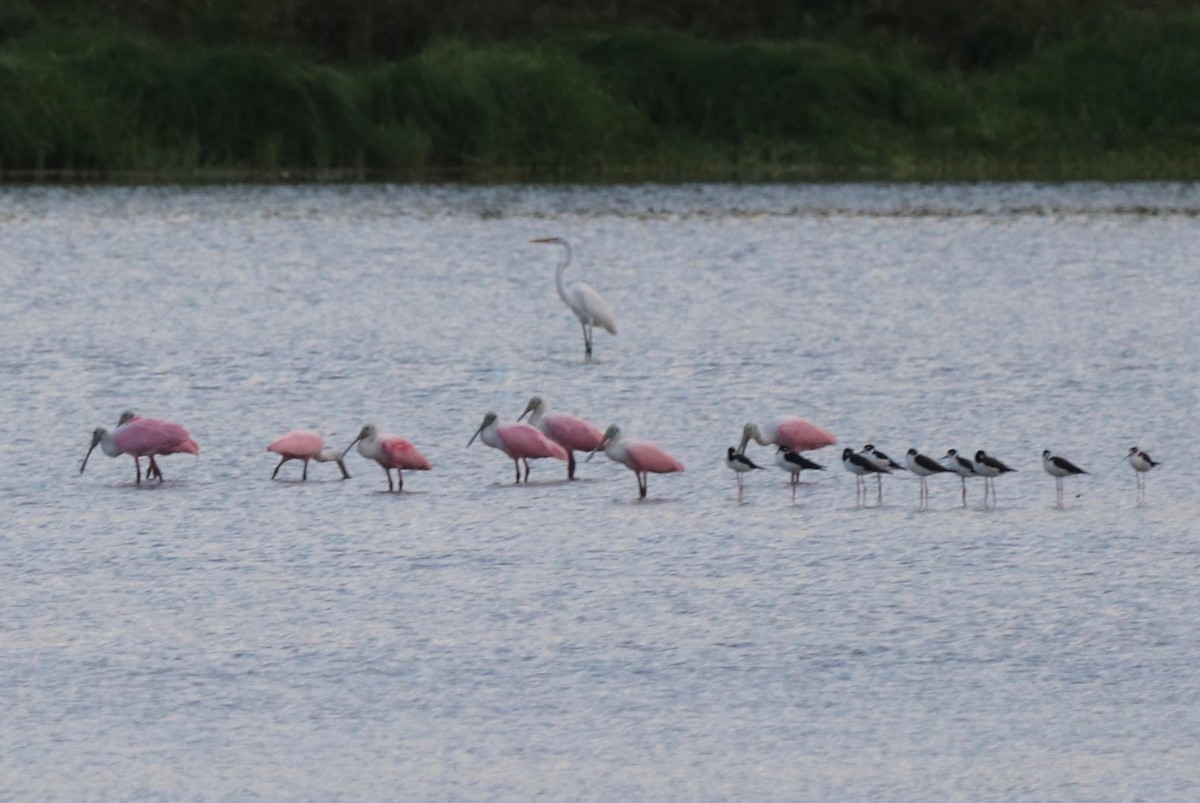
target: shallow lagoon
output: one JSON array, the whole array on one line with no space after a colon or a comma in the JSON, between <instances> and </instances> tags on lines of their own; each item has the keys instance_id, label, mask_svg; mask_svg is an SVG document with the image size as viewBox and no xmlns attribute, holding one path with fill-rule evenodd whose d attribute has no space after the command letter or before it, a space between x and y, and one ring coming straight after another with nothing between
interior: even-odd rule
<instances>
[{"instance_id":1,"label":"shallow lagoon","mask_svg":"<svg viewBox=\"0 0 1200 803\"><path fill-rule=\"evenodd\" d=\"M1195 453L1197 449L1200 187L1152 185L521 187L8 188L0 192L1 421L10 467L1 474L4 687L11 697L0 733L3 797L554 798L1182 798L1200 787L1200 612ZM859 509L835 448L815 454L831 471L791 501L784 473L753 474L741 500L722 456L745 422L779 414L804 414L856 448L869 441L890 452L986 449L1019 469L998 481L997 509L959 508L957 479L933 478L930 511L917 512L915 479L887 478L882 508ZM535 392L557 409L657 441L688 465L686 475L650 478L650 498L639 504L632 475L600 457L568 485L562 465L535 464L531 486L511 487L511 463L468 439L488 409L514 419ZM292 427L316 428L344 447L367 421L411 438L436 465L389 496L381 470L352 454L350 482L318 464L303 485L293 463L272 483L268 441ZM185 423L203 453L163 458L164 485L135 487L131 459L96 456L78 477L90 432L129 408ZM554 294L555 251L528 241L549 234L572 240L575 274L603 292L617 313L620 335L596 334L597 364L583 364L579 326ZM1058 450L1094 473L1069 483L1068 508L1054 511L1053 481L1039 468L1042 448ZM1149 477L1147 505L1135 506L1132 471L1120 459L1134 443L1168 462Z\"/></svg>"}]
</instances>

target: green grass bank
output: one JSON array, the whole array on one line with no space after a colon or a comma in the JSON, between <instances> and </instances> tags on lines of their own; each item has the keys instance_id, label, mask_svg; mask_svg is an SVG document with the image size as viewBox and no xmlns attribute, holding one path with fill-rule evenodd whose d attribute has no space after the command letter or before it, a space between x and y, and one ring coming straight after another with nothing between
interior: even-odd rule
<instances>
[{"instance_id":1,"label":"green grass bank","mask_svg":"<svg viewBox=\"0 0 1200 803\"><path fill-rule=\"evenodd\" d=\"M1087 15L1065 3L982 3L979 19L917 17L936 2L903 5L910 17L887 16L888 3L797 3L817 10L778 21L758 14L758 27L739 31L719 20L671 26L653 18L540 17L537 26L480 16L475 25L426 20L424 30L395 33L406 45L375 46L377 23L366 33L332 20L309 36L298 22L269 24L268 4L180 3L169 19L141 19L130 11L157 4L45 4L0 0L0 176L10 179L73 176L144 179L318 177L350 178L579 181L860 179L929 180L1200 179L1200 13L1187 4L1111 5Z\"/></svg>"}]
</instances>

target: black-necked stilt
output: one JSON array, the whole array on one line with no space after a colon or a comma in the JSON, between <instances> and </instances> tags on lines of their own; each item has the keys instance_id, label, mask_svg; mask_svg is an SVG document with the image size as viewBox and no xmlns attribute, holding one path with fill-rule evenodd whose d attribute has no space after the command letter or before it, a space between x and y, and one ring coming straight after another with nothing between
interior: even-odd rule
<instances>
[{"instance_id":1,"label":"black-necked stilt","mask_svg":"<svg viewBox=\"0 0 1200 803\"><path fill-rule=\"evenodd\" d=\"M906 462L908 470L917 475L920 481L919 504L919 509L925 509L928 505L928 494L927 477L936 473L945 473L951 470L933 459L920 453L914 448L910 448L906 455Z\"/></svg>"},{"instance_id":2,"label":"black-necked stilt","mask_svg":"<svg viewBox=\"0 0 1200 803\"><path fill-rule=\"evenodd\" d=\"M949 449L942 460L946 462L948 468L960 477L962 485L962 506L966 508L966 491L965 478L978 476L974 469L974 464L969 460L958 455L956 449Z\"/></svg>"},{"instance_id":3,"label":"black-necked stilt","mask_svg":"<svg viewBox=\"0 0 1200 803\"><path fill-rule=\"evenodd\" d=\"M739 496L743 490L743 474L763 468L754 463L751 459L740 453L733 447L728 447L727 453L726 465L736 473L739 492Z\"/></svg>"},{"instance_id":4,"label":"black-necked stilt","mask_svg":"<svg viewBox=\"0 0 1200 803\"><path fill-rule=\"evenodd\" d=\"M866 444L860 453L864 457L878 467L885 470L889 473L894 470L901 470L905 467L894 461L884 453L878 450L871 444ZM876 474L877 482L877 504L882 505L882 490L881 481L882 473Z\"/></svg>"},{"instance_id":5,"label":"black-necked stilt","mask_svg":"<svg viewBox=\"0 0 1200 803\"><path fill-rule=\"evenodd\" d=\"M799 483L799 475L802 470L824 470L824 466L806 458L787 445L781 445L777 451L775 458L775 464L791 474L792 498L794 502L797 487Z\"/></svg>"},{"instance_id":6,"label":"black-necked stilt","mask_svg":"<svg viewBox=\"0 0 1200 803\"><path fill-rule=\"evenodd\" d=\"M1050 450L1043 450L1042 457L1044 470L1056 479L1056 507L1063 508L1063 490L1062 481L1064 477L1089 473L1064 458L1053 455Z\"/></svg>"},{"instance_id":7,"label":"black-necked stilt","mask_svg":"<svg viewBox=\"0 0 1200 803\"><path fill-rule=\"evenodd\" d=\"M842 457L843 466L856 476L856 505L865 505L866 489L864 477L869 474L887 474L891 473L890 469L882 467L871 461L864 454L855 454L851 448L845 448Z\"/></svg>"},{"instance_id":8,"label":"black-necked stilt","mask_svg":"<svg viewBox=\"0 0 1200 803\"><path fill-rule=\"evenodd\" d=\"M987 507L988 491L990 486L993 508L996 502L994 478L1002 474L1016 471L999 460L986 454L984 450L978 450L975 455L973 462L973 468L976 474L984 478L984 506Z\"/></svg>"},{"instance_id":9,"label":"black-necked stilt","mask_svg":"<svg viewBox=\"0 0 1200 803\"><path fill-rule=\"evenodd\" d=\"M1145 484L1143 475L1154 467L1160 464L1160 461L1155 461L1146 453L1134 446L1130 448L1126 458L1135 472L1137 483L1137 501L1140 503L1145 501Z\"/></svg>"}]
</instances>

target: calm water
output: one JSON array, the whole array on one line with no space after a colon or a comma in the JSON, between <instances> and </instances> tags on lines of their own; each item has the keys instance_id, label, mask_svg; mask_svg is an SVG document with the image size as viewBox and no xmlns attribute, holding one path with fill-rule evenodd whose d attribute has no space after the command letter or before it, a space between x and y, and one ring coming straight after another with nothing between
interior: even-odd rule
<instances>
[{"instance_id":1,"label":"calm water","mask_svg":"<svg viewBox=\"0 0 1200 803\"><path fill-rule=\"evenodd\" d=\"M0 434L8 459L1 474L0 797L7 799L630 799L1195 799L1200 792L1200 502L1196 489L1200 384L1200 187L1167 185L567 188L356 187L20 189L0 190ZM889 452L986 449L1019 469L998 482L998 509L959 508L957 479L933 478L930 511L918 512L915 480L888 477L882 508L859 509L835 448L815 454L831 471L793 501L778 469L750 476L742 502L722 456L747 421L804 414L856 448L869 441ZM511 487L511 465L499 452L466 443L488 409L511 421L535 392L557 409L658 442L686 463L687 474L650 478L650 499L638 503L633 475L603 458L581 465L582 481L565 484L562 465L535 464L531 486ZM381 469L352 454L350 482L318 464L303 485L292 463L275 483L265 444L289 428L317 428L341 448L368 422L411 438L436 465L389 496ZM203 453L163 458L164 485L135 487L131 460L97 454L78 476L91 431L128 409L185 423ZM620 336L595 335L599 363L584 365L579 327L553 292L557 249L528 242L552 234L572 240L575 275L599 288L617 312ZM1041 449L1055 449L1094 473L1070 482L1067 509L1053 510L1053 482L1040 468ZM1139 507L1124 453L1133 443L1164 459Z\"/></svg>"}]
</instances>

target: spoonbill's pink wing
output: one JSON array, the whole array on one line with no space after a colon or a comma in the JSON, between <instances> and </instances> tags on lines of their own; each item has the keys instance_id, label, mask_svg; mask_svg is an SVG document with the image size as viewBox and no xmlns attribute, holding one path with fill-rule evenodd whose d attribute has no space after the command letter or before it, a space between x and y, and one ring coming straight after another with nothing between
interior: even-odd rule
<instances>
[{"instance_id":1,"label":"spoonbill's pink wing","mask_svg":"<svg viewBox=\"0 0 1200 803\"><path fill-rule=\"evenodd\" d=\"M684 472L684 466L676 459L654 444L650 443L638 442L629 445L626 449L627 456L635 471L642 472L663 473Z\"/></svg>"},{"instance_id":2,"label":"spoonbill's pink wing","mask_svg":"<svg viewBox=\"0 0 1200 803\"><path fill-rule=\"evenodd\" d=\"M777 421L777 429L780 436L794 451L804 451L817 449L836 444L836 437L830 432L802 418L784 418Z\"/></svg>"},{"instance_id":3,"label":"spoonbill's pink wing","mask_svg":"<svg viewBox=\"0 0 1200 803\"><path fill-rule=\"evenodd\" d=\"M268 445L267 450L292 458L311 458L320 453L324 446L324 438L316 432L300 430L292 430Z\"/></svg>"},{"instance_id":4,"label":"spoonbill's pink wing","mask_svg":"<svg viewBox=\"0 0 1200 803\"><path fill-rule=\"evenodd\" d=\"M113 430L114 443L125 453L142 456L183 451L198 453L199 448L181 425L156 419L142 418L135 418Z\"/></svg>"},{"instance_id":5,"label":"spoonbill's pink wing","mask_svg":"<svg viewBox=\"0 0 1200 803\"><path fill-rule=\"evenodd\" d=\"M552 457L563 460L567 459L566 451L559 445L548 438L533 426L521 423L499 426L497 432L506 453L512 458L533 458Z\"/></svg>"},{"instance_id":6,"label":"spoonbill's pink wing","mask_svg":"<svg viewBox=\"0 0 1200 803\"><path fill-rule=\"evenodd\" d=\"M430 470L432 467L429 461L416 448L412 443L402 437L392 436L385 436L380 442L380 452L394 468L412 470Z\"/></svg>"},{"instance_id":7,"label":"spoonbill's pink wing","mask_svg":"<svg viewBox=\"0 0 1200 803\"><path fill-rule=\"evenodd\" d=\"M567 449L578 451L590 451L596 448L603 438L602 432L587 421L567 415L554 415L543 419L549 438Z\"/></svg>"}]
</instances>

